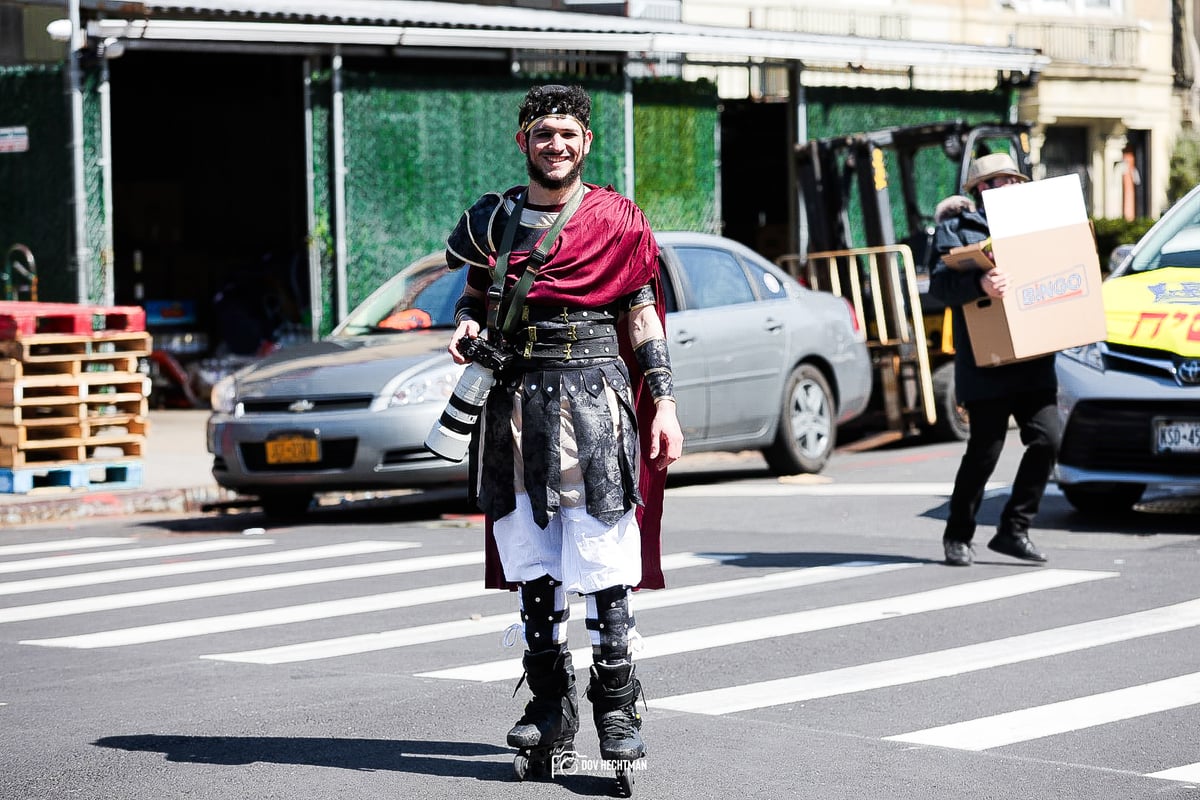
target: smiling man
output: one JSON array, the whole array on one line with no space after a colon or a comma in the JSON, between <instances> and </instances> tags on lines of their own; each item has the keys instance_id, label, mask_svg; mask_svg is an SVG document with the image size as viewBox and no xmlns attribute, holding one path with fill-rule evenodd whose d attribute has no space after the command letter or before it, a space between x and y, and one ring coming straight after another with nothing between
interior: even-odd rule
<instances>
[{"instance_id":1,"label":"smiling man","mask_svg":"<svg viewBox=\"0 0 1200 800\"><path fill-rule=\"evenodd\" d=\"M658 248L641 209L612 188L582 182L581 174L593 140L590 97L579 87L550 85L531 88L519 109L516 143L526 160L529 184L485 195L465 212L446 242L449 267L470 269L449 351L458 363L466 363L466 339L481 335L507 359L486 401L472 451L475 496L487 519L488 586L518 589L526 651L522 662L533 697L507 739L519 751L514 765L518 775L554 764L572 749L578 721L574 671L566 640L567 593L584 595L593 654L588 691L603 758L625 765L646 755L635 705L640 688L630 656L630 637L635 635L629 589L663 587L659 556L659 525L666 466L681 455L682 436L676 416L658 273Z\"/></svg>"}]
</instances>

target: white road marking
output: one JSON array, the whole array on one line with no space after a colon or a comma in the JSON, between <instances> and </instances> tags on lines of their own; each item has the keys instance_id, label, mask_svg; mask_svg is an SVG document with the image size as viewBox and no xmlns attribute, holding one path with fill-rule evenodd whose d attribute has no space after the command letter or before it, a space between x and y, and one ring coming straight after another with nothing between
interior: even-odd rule
<instances>
[{"instance_id":1,"label":"white road marking","mask_svg":"<svg viewBox=\"0 0 1200 800\"><path fill-rule=\"evenodd\" d=\"M971 645L828 671L656 699L649 703L654 707L711 715L717 715L895 686L982 670L1180 630L1200 625L1200 599L1179 604Z\"/></svg>"},{"instance_id":2,"label":"white road marking","mask_svg":"<svg viewBox=\"0 0 1200 800\"><path fill-rule=\"evenodd\" d=\"M387 561L250 577L175 587L99 596L0 609L0 623L32 620L203 598L333 582L479 564L485 559L482 550L391 561ZM683 553L672 556L678 563L705 564L733 559L735 555ZM470 583L478 591L454 597L467 597L496 591L483 588L483 580ZM469 585L465 583L454 585L460 588Z\"/></svg>"},{"instance_id":3,"label":"white road marking","mask_svg":"<svg viewBox=\"0 0 1200 800\"><path fill-rule=\"evenodd\" d=\"M329 601L205 618L186 620L57 638L21 641L22 644L83 649L131 645L329 618L372 612L485 595L495 591L484 587L481 579L469 582ZM665 570L711 564L733 557L721 555L708 556L692 553L666 555L661 563ZM503 616L506 621L501 630L513 621L513 615ZM243 660L216 656L214 660ZM467 620L476 625L481 623Z\"/></svg>"},{"instance_id":4,"label":"white road marking","mask_svg":"<svg viewBox=\"0 0 1200 800\"><path fill-rule=\"evenodd\" d=\"M903 483L891 483L765 484L730 484L676 487L667 490L667 495L682 497L777 497L800 496L852 497L889 496L951 496L954 483L907 482ZM990 482L985 486L988 492L1006 491L1010 484Z\"/></svg>"},{"instance_id":5,"label":"white road marking","mask_svg":"<svg viewBox=\"0 0 1200 800\"><path fill-rule=\"evenodd\" d=\"M100 596L0 609L0 623L33 620L203 598L398 574L483 563L483 552L470 552L368 563L234 579L174 587Z\"/></svg>"},{"instance_id":6,"label":"white road marking","mask_svg":"<svg viewBox=\"0 0 1200 800\"><path fill-rule=\"evenodd\" d=\"M240 539L219 539L171 545L151 546L131 550L111 551L47 557L0 564L0 574L94 565L104 563L164 558L273 544L273 540L265 539L246 540ZM0 583L0 594L17 593L8 591Z\"/></svg>"},{"instance_id":7,"label":"white road marking","mask_svg":"<svg viewBox=\"0 0 1200 800\"><path fill-rule=\"evenodd\" d=\"M417 543L404 542L358 541L316 547L279 551L226 558L156 564L102 571L78 573L0 584L0 595L20 594L47 590L88 586L143 579L249 567L278 565L402 550L419 547ZM245 545L256 546L260 540L251 540Z\"/></svg>"},{"instance_id":8,"label":"white road marking","mask_svg":"<svg viewBox=\"0 0 1200 800\"><path fill-rule=\"evenodd\" d=\"M938 727L887 737L888 740L937 746L961 750L980 751L1133 718L1200 703L1200 673L1192 673L1173 678L1102 693Z\"/></svg>"},{"instance_id":9,"label":"white road marking","mask_svg":"<svg viewBox=\"0 0 1200 800\"><path fill-rule=\"evenodd\" d=\"M1173 768L1145 775L1144 777L1148 777L1176 781L1194 783L1200 783L1200 762Z\"/></svg>"},{"instance_id":10,"label":"white road marking","mask_svg":"<svg viewBox=\"0 0 1200 800\"><path fill-rule=\"evenodd\" d=\"M6 545L0 546L0 557L66 550L105 547L131 543L137 540L130 538L104 537L89 537L80 539L64 540L59 540Z\"/></svg>"},{"instance_id":11,"label":"white road marking","mask_svg":"<svg viewBox=\"0 0 1200 800\"><path fill-rule=\"evenodd\" d=\"M315 660L449 640L503 631L515 621L515 615L509 613L472 620L461 620L249 651L207 655L201 657L213 660L266 664L290 663ZM844 564L799 569L747 578L636 594L632 603L635 614L644 610L747 595L870 575L919 566L915 563L848 562ZM570 605L571 619L581 619L585 614L584 603L574 603ZM73 640L92 640L88 636L67 638L65 647ZM26 642L32 644L51 644L57 640Z\"/></svg>"},{"instance_id":12,"label":"white road marking","mask_svg":"<svg viewBox=\"0 0 1200 800\"><path fill-rule=\"evenodd\" d=\"M901 596L688 629L644 638L642 648L634 654L636 660L695 651L881 620L930 611L961 607L1013 596L1109 577L1111 573L1040 569L1015 575L973 582ZM517 678L521 673L521 664L516 658L421 673L418 677L479 681L483 682ZM572 651L573 658L587 664L591 659L590 649Z\"/></svg>"}]
</instances>

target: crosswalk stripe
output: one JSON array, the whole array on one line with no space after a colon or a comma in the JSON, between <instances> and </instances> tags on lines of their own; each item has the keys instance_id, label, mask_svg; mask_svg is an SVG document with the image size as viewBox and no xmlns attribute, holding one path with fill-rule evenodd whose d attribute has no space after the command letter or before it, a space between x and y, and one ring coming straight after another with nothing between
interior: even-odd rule
<instances>
[{"instance_id":1,"label":"crosswalk stripe","mask_svg":"<svg viewBox=\"0 0 1200 800\"><path fill-rule=\"evenodd\" d=\"M64 540L57 540L6 545L0 546L0 557L67 550L114 546L134 542L133 538L113 537L87 537L78 539Z\"/></svg>"},{"instance_id":2,"label":"crosswalk stripe","mask_svg":"<svg viewBox=\"0 0 1200 800\"><path fill-rule=\"evenodd\" d=\"M634 657L639 660L894 618L924 612L967 606L998 599L1110 577L1116 573L1042 569L1014 575L961 584L907 595L682 630L644 638ZM516 678L522 673L519 660L509 659L422 673L417 676L483 682ZM582 664L591 660L590 649L571 652Z\"/></svg>"},{"instance_id":3,"label":"crosswalk stripe","mask_svg":"<svg viewBox=\"0 0 1200 800\"><path fill-rule=\"evenodd\" d=\"M328 601L206 618L186 620L57 638L21 641L22 644L85 649L120 646L186 638L196 636L359 614L484 595L496 591L484 588L482 579L445 587L448 591L443 595L436 592L437 587ZM712 564L733 558L729 555L682 553L665 556L662 560L664 570ZM214 656L213 660L244 660ZM512 621L512 614L503 616L508 622Z\"/></svg>"},{"instance_id":4,"label":"crosswalk stripe","mask_svg":"<svg viewBox=\"0 0 1200 800\"><path fill-rule=\"evenodd\" d=\"M226 595L421 571L479 564L485 559L481 551L449 554L251 577L158 589L0 609L0 623L32 620ZM695 566L736 559L738 554L706 554L689 552L663 557L664 567L668 564ZM484 593L481 580L477 582L480 595Z\"/></svg>"},{"instance_id":5,"label":"crosswalk stripe","mask_svg":"<svg viewBox=\"0 0 1200 800\"><path fill-rule=\"evenodd\" d=\"M1200 599L1179 604L960 647L850 667L656 699L650 702L652 707L710 715L719 715L924 681L1043 658L1184 629L1200 625Z\"/></svg>"},{"instance_id":6,"label":"crosswalk stripe","mask_svg":"<svg viewBox=\"0 0 1200 800\"><path fill-rule=\"evenodd\" d=\"M953 483L918 482L898 483L869 483L853 484L832 482L821 484L804 484L775 483L707 485L675 487L666 491L669 497L779 497L802 496L842 497L877 496L950 496L953 490ZM987 491L994 492L1008 488L1008 484L989 482L986 487Z\"/></svg>"},{"instance_id":7,"label":"crosswalk stripe","mask_svg":"<svg viewBox=\"0 0 1200 800\"><path fill-rule=\"evenodd\" d=\"M1148 777L1184 782L1195 782L1200 783L1200 762L1174 768L1144 775Z\"/></svg>"},{"instance_id":8,"label":"crosswalk stripe","mask_svg":"<svg viewBox=\"0 0 1200 800\"><path fill-rule=\"evenodd\" d=\"M0 574L85 566L122 561L144 560L269 545L275 542L269 539L219 539L180 544L144 547L135 549L77 554L66 556L55 556L4 563L0 563ZM5 590L5 584L0 584L0 594L11 593Z\"/></svg>"},{"instance_id":9,"label":"crosswalk stripe","mask_svg":"<svg viewBox=\"0 0 1200 800\"><path fill-rule=\"evenodd\" d=\"M1192 673L1173 678L1054 703L888 737L887 740L944 747L962 750L979 751L1148 715L1200 703L1200 673Z\"/></svg>"},{"instance_id":10,"label":"crosswalk stripe","mask_svg":"<svg viewBox=\"0 0 1200 800\"><path fill-rule=\"evenodd\" d=\"M205 659L262 664L294 663L450 640L503 631L514 622L514 614L508 613L471 620L461 620L242 652L205 655ZM759 576L637 594L633 602L635 612L644 610L747 595L876 574L915 567L917 563L848 562L844 564L799 569ZM67 646L77 646L72 641L98 641L88 636L64 639L26 642L30 644L56 644L65 641ZM585 615L584 603L571 603L570 618L579 619Z\"/></svg>"},{"instance_id":11,"label":"crosswalk stripe","mask_svg":"<svg viewBox=\"0 0 1200 800\"><path fill-rule=\"evenodd\" d=\"M470 552L350 565L234 579L174 587L140 591L0 609L0 623L33 620L203 598L390 575L477 564L483 561L483 552Z\"/></svg>"},{"instance_id":12,"label":"crosswalk stripe","mask_svg":"<svg viewBox=\"0 0 1200 800\"><path fill-rule=\"evenodd\" d=\"M239 568L276 565L419 548L415 542L357 541L323 546L223 558L138 566L109 570L78 573L14 582L0 583L0 596L105 584L119 582ZM256 544L258 540L252 540L249 544ZM167 548L153 548L161 551Z\"/></svg>"}]
</instances>

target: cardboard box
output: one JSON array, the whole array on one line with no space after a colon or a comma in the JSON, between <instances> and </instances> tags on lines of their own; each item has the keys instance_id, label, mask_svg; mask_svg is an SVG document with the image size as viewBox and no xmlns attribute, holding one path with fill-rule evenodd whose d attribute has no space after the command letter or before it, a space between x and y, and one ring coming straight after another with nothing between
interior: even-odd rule
<instances>
[{"instance_id":1,"label":"cardboard box","mask_svg":"<svg viewBox=\"0 0 1200 800\"><path fill-rule=\"evenodd\" d=\"M989 238L977 243L952 248L949 252L942 257L942 261L950 268L958 271L979 270L986 272L994 268L995 264L987 254L992 250L991 239Z\"/></svg>"},{"instance_id":2,"label":"cardboard box","mask_svg":"<svg viewBox=\"0 0 1200 800\"><path fill-rule=\"evenodd\" d=\"M1010 274L1010 288L1002 299L982 298L963 307L976 364L984 367L1016 362L1103 340L1107 332L1101 289L1101 276L1097 251L1078 176L1073 174L1024 184L1015 184L983 191L996 265Z\"/></svg>"}]
</instances>

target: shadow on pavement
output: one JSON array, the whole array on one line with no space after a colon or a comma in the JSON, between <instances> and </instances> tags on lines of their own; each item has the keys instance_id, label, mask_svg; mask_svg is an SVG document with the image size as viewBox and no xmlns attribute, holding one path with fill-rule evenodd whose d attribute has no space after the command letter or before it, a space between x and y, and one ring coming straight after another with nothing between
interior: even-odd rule
<instances>
[{"instance_id":1,"label":"shadow on pavement","mask_svg":"<svg viewBox=\"0 0 1200 800\"><path fill-rule=\"evenodd\" d=\"M727 566L754 568L803 568L829 566L843 566L849 563L868 562L872 564L906 564L933 563L930 559L901 556L892 556L868 553L812 552L792 551L790 552L738 552L722 558L722 563ZM712 555L721 556L724 554L717 553Z\"/></svg>"},{"instance_id":2,"label":"shadow on pavement","mask_svg":"<svg viewBox=\"0 0 1200 800\"><path fill-rule=\"evenodd\" d=\"M511 757L515 752L509 748L473 742L367 739L320 737L190 736L178 735L143 734L105 737L93 742L94 746L130 751L160 753L169 761L233 766L260 763L315 766L362 771L392 771L435 776L473 778L481 781L514 782L512 765L508 760L478 760L482 757L502 756ZM557 779L563 786L580 795L608 795L615 780L607 775L566 775Z\"/></svg>"},{"instance_id":3,"label":"shadow on pavement","mask_svg":"<svg viewBox=\"0 0 1200 800\"><path fill-rule=\"evenodd\" d=\"M1061 494L1046 494L1033 525L1033 533L1038 529L1055 529L1073 533L1103 533L1119 535L1146 536L1161 534L1175 534L1194 535L1200 532L1200 497L1166 494L1148 497L1128 512L1100 515L1087 515L1077 511ZM1007 493L985 498L976 519L981 533L989 535L998 523L1008 497ZM944 521L948 515L948 500L922 513L922 517Z\"/></svg>"}]
</instances>

